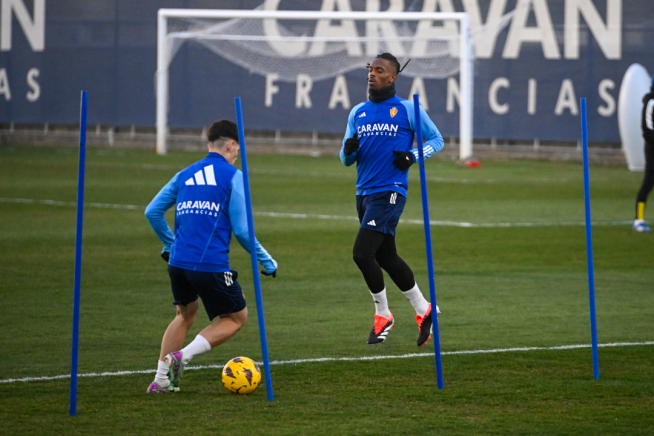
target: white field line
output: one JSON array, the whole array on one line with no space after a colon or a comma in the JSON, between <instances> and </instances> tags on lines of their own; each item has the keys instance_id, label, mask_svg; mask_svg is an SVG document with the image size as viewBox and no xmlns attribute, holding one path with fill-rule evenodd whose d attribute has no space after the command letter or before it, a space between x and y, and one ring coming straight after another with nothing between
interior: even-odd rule
<instances>
[{"instance_id":1,"label":"white field line","mask_svg":"<svg viewBox=\"0 0 654 436\"><path fill-rule=\"evenodd\" d=\"M279 170L259 168L253 168L248 171L253 174L259 174L275 176L292 177L326 177L356 179L356 173L325 172L311 171L299 171ZM180 171L185 168L183 165L161 164L152 164L108 162L86 162L90 166L95 166L125 168L135 168L149 170ZM434 177L427 177L427 181L434 182L456 184L494 184L515 183L515 180L509 179L472 179L456 178ZM544 178L524 181L521 183L530 184L545 184L568 183L572 179L562 178ZM415 181L419 180L418 175L410 175L410 180ZM31 160L23 161L24 162L34 164L35 162ZM572 180L581 182L581 179L577 180Z\"/></svg>"},{"instance_id":2,"label":"white field line","mask_svg":"<svg viewBox=\"0 0 654 436\"><path fill-rule=\"evenodd\" d=\"M449 221L444 221L430 220L430 226L440 226L470 228L534 227L558 227L581 226L585 225L584 221L574 222L533 222L511 223L476 223ZM254 216L262 216L276 218L308 219L358 221L358 217L352 216L324 215L316 214L282 213L272 212L255 212ZM67 202L51 200L43 200L16 198L4 198L0 197L0 202L9 203L34 204L69 207L76 207L76 202ZM133 210L145 210L145 206L116 204L92 203L85 203L85 207L96 208L122 209ZM631 225L633 221L593 221L592 226L614 226ZM400 223L419 225L423 225L423 220L407 219L400 219Z\"/></svg>"},{"instance_id":3,"label":"white field line","mask_svg":"<svg viewBox=\"0 0 654 436\"><path fill-rule=\"evenodd\" d=\"M381 360L390 359L399 359L434 356L434 352L430 353L412 353L400 355L367 356L355 357L331 357L307 359L281 360L270 361L270 365L280 365L304 363ZM591 344L579 344L573 345L547 347L531 347L503 348L483 350L468 350L441 352L442 355L481 354L530 351L541 350L566 350L584 348L591 348ZM147 370L121 371L114 372L90 373L78 374L78 377L85 377L89 378L126 375L156 373L155 369ZM59 379L70 379L70 373L65 375L38 377L28 377L16 379L10 379L0 380L0 384L7 383L56 380ZM598 347L614 347L635 346L654 345L654 341L647 341L645 342L624 342L616 343L598 344ZM206 369L221 369L225 366L224 365L205 365L187 366L184 371ZM262 361L257 364L263 365Z\"/></svg>"},{"instance_id":4,"label":"white field line","mask_svg":"<svg viewBox=\"0 0 654 436\"><path fill-rule=\"evenodd\" d=\"M261 168L253 168L248 171L253 174L260 174L273 176L292 177L318 177L323 178L327 177L356 180L356 173L352 172L347 173L335 172L301 171L278 170ZM176 171L181 171L186 167L182 165L166 164L118 163L120 162L87 162L86 166L93 166L123 168L133 168L149 170ZM433 182L455 184L514 184L516 179L473 179L438 177L428 177L425 179L429 182ZM527 184L550 184L575 183L582 183L582 178L544 178L540 179L524 180L520 183ZM20 162L25 164L40 165L45 165L50 163L26 159L20 160ZM416 183L420 180L418 175L414 173L409 175L409 180Z\"/></svg>"},{"instance_id":5,"label":"white field line","mask_svg":"<svg viewBox=\"0 0 654 436\"><path fill-rule=\"evenodd\" d=\"M17 198L4 198L0 197L0 202L9 203L34 204L69 207L77 207L77 202L67 202L52 200L41 200ZM113 204L93 203L85 203L85 207L98 208L127 209L130 210L145 210L145 206Z\"/></svg>"}]
</instances>

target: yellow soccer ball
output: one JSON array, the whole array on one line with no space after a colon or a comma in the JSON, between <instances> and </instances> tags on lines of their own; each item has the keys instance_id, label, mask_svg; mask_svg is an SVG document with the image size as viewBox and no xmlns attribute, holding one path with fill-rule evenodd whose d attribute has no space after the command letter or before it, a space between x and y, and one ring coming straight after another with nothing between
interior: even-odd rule
<instances>
[{"instance_id":1,"label":"yellow soccer ball","mask_svg":"<svg viewBox=\"0 0 654 436\"><path fill-rule=\"evenodd\" d=\"M228 362L224 367L222 373L222 380L226 389L235 394L249 394L255 391L261 380L261 373L259 367L252 359L245 357L235 357Z\"/></svg>"}]
</instances>

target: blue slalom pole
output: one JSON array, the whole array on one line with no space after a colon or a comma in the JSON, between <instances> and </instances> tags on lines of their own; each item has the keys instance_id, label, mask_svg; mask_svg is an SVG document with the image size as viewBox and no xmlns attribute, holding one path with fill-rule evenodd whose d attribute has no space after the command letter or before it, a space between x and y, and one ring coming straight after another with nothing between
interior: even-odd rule
<instances>
[{"instance_id":1,"label":"blue slalom pole","mask_svg":"<svg viewBox=\"0 0 654 436\"><path fill-rule=\"evenodd\" d=\"M241 101L241 97L236 97L235 100L239 140L242 163L242 168L244 183L244 188L248 226L249 241L255 291L258 318L266 384L267 395L268 401L273 401L273 392L265 326L260 281L256 253L254 226L249 181L249 176L247 162L247 157L245 141Z\"/></svg>"},{"instance_id":2,"label":"blue slalom pole","mask_svg":"<svg viewBox=\"0 0 654 436\"><path fill-rule=\"evenodd\" d=\"M81 98L80 121L80 139L77 200L76 237L75 267L74 276L74 297L71 363L70 395L69 416L75 416L76 412L78 365L79 320L81 287L81 266L82 244L83 216L84 189L85 169L86 136L87 114L87 103L88 91L81 91Z\"/></svg>"},{"instance_id":3,"label":"blue slalom pole","mask_svg":"<svg viewBox=\"0 0 654 436\"><path fill-rule=\"evenodd\" d=\"M599 379L599 372L598 349L596 321L594 277L593 262L592 236L590 200L589 175L588 148L587 117L586 99L581 97L581 117L582 131L583 153L584 181L585 205L585 217L586 235L587 255L589 294L590 315L593 363L593 373L595 379Z\"/></svg>"},{"instance_id":4,"label":"blue slalom pole","mask_svg":"<svg viewBox=\"0 0 654 436\"><path fill-rule=\"evenodd\" d=\"M424 226L429 280L430 296L432 311L433 337L438 386L439 390L444 388L443 381L441 355L439 334L438 319L436 312L437 301L436 299L433 260L430 225L424 158L422 139L420 110L418 93L413 95L417 140L419 155L419 162Z\"/></svg>"}]
</instances>

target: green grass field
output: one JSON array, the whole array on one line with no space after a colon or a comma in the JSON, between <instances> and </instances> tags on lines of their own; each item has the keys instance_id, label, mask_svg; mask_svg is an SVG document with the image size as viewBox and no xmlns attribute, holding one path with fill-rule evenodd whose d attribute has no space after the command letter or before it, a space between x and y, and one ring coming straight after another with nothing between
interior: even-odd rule
<instances>
[{"instance_id":1,"label":"green grass field","mask_svg":"<svg viewBox=\"0 0 654 436\"><path fill-rule=\"evenodd\" d=\"M336 156L251 155L249 160L257 237L280 264L277 279L261 277L267 330L275 399L269 403L264 385L250 396L236 396L225 391L217 368L187 370L180 394L153 397L145 394L156 365L162 333L175 314L165 264L158 256L162 246L142 214L147 203L175 173L205 154L173 152L163 157L142 150L90 148L87 153L79 374L127 371L123 374L79 378L77 417L68 416L69 380L64 378L30 381L21 379L62 376L70 371L78 150L74 148L1 146L0 154L0 292L2 296L0 378L0 435L219 434L314 435L323 434L499 434L654 435L654 237L631 232L634 200L642 174L607 165L590 168L598 335L599 343L633 343L599 349L600 380L593 379L591 348L551 349L590 343L582 167L580 163L496 160L483 161L480 169L461 169L450 161L433 158L427 162L431 220L476 226L434 225L432 229L445 389L438 390L432 346L416 348L417 328L412 307L388 279L388 298L397 323L386 342L377 348L365 345L375 311L366 286L350 255L357 229L354 193L355 167L345 168ZM250 322L233 340L193 360L192 365L221 365L238 354L262 361L249 256L235 241L231 258L250 305ZM417 166L411 169L409 199L398 232L398 252L412 267L424 294L429 293L423 227L418 174ZM504 349L541 346L539 350L454 354L460 351ZM187 341L208 323L202 311ZM376 361L359 358L397 356ZM133 205L137 208L116 208L108 205ZM354 358L316 362L321 358Z\"/></svg>"}]
</instances>

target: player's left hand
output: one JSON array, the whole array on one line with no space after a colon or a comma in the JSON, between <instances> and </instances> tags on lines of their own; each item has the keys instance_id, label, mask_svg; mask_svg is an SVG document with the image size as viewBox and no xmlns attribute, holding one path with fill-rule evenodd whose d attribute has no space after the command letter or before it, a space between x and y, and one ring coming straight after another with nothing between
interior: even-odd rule
<instances>
[{"instance_id":1,"label":"player's left hand","mask_svg":"<svg viewBox=\"0 0 654 436\"><path fill-rule=\"evenodd\" d=\"M272 276L274 279L276 276L276 271L278 270L272 271L274 272L269 273L265 270L262 270L261 273L262 275L267 276Z\"/></svg>"},{"instance_id":2,"label":"player's left hand","mask_svg":"<svg viewBox=\"0 0 654 436\"><path fill-rule=\"evenodd\" d=\"M161 253L161 254L162 259L169 263L170 252L166 251L165 251Z\"/></svg>"},{"instance_id":3,"label":"player's left hand","mask_svg":"<svg viewBox=\"0 0 654 436\"><path fill-rule=\"evenodd\" d=\"M408 170L414 162L414 156L412 152L403 152L394 150L393 153L396 157L393 162L400 170Z\"/></svg>"}]
</instances>

